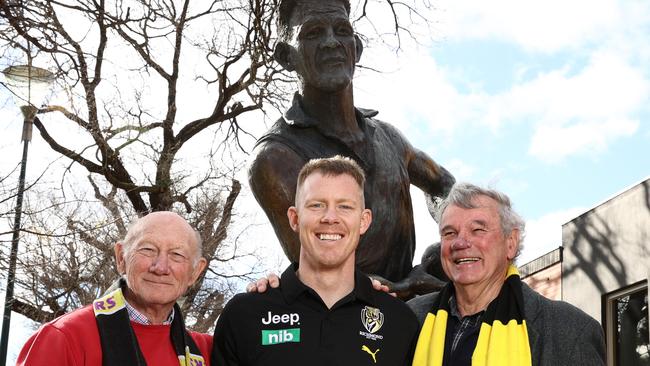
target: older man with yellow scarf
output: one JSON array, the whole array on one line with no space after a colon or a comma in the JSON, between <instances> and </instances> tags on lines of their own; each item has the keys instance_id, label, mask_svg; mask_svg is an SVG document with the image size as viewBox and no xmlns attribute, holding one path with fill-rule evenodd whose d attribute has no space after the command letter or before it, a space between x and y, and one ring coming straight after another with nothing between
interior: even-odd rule
<instances>
[{"instance_id":1,"label":"older man with yellow scarf","mask_svg":"<svg viewBox=\"0 0 650 366\"><path fill-rule=\"evenodd\" d=\"M418 297L408 302L422 324L413 362L413 366L500 366L515 365L520 366L605 365L604 339L602 329L596 321L577 308L565 302L548 300L535 292L522 282L513 261L520 252L525 223L513 209L507 196L494 190L481 188L467 183L460 183L455 185L440 207L438 220L440 229L442 266L451 281L439 292Z\"/></svg>"}]
</instances>

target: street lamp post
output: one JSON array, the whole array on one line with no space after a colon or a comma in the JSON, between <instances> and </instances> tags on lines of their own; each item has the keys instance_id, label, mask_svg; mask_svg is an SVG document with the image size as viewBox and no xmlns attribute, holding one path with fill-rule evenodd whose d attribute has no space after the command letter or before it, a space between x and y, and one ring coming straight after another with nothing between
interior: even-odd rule
<instances>
[{"instance_id":1,"label":"street lamp post","mask_svg":"<svg viewBox=\"0 0 650 366\"><path fill-rule=\"evenodd\" d=\"M28 148L31 139L33 122L38 110L38 105L44 101L53 80L53 74L48 70L28 65L10 66L2 71L5 76L6 86L14 95L24 117L22 136L23 148L19 180L18 184L13 233L9 262L2 328L0 336L0 365L4 366L6 363L11 315L14 299L13 295L19 238L20 230Z\"/></svg>"}]
</instances>

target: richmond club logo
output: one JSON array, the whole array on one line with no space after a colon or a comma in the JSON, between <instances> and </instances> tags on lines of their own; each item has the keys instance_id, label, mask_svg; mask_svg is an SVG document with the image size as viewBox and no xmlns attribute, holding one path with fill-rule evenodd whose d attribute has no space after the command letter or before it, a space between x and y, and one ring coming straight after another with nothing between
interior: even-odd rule
<instances>
[{"instance_id":1,"label":"richmond club logo","mask_svg":"<svg viewBox=\"0 0 650 366\"><path fill-rule=\"evenodd\" d=\"M377 308L366 306L361 310L361 319L362 323L367 331L372 334L376 333L382 326L384 322L384 314Z\"/></svg>"}]
</instances>

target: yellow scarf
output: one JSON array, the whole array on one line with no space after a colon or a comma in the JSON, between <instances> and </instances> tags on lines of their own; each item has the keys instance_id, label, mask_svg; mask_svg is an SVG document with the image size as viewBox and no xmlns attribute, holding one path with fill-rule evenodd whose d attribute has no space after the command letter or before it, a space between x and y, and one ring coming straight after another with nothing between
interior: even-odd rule
<instances>
[{"instance_id":1,"label":"yellow scarf","mask_svg":"<svg viewBox=\"0 0 650 366\"><path fill-rule=\"evenodd\" d=\"M497 298L490 303L483 317L476 346L472 356L472 366L532 366L530 347L523 306L523 298L519 274L515 266L511 265L508 269L506 280ZM436 302L426 317L418 339L414 358L413 366L442 366L447 322L449 311L449 300L454 291L453 284L449 283L441 292Z\"/></svg>"}]
</instances>

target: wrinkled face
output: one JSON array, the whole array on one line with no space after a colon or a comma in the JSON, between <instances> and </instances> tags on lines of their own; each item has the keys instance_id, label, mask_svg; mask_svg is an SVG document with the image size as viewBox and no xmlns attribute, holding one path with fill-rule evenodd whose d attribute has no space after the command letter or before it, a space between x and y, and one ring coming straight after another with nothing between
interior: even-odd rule
<instances>
[{"instance_id":1,"label":"wrinkled face","mask_svg":"<svg viewBox=\"0 0 650 366\"><path fill-rule=\"evenodd\" d=\"M293 36L290 43L291 49L290 57L293 67L298 74L305 87L311 87L325 91L338 91L350 85L353 77L355 66L359 56L356 46L357 41L344 6L340 3L335 1L319 1L305 1L294 9L290 23L293 29Z\"/></svg>"},{"instance_id":2,"label":"wrinkled face","mask_svg":"<svg viewBox=\"0 0 650 366\"><path fill-rule=\"evenodd\" d=\"M452 205L448 206L442 215L440 225L442 265L445 272L455 286L478 286L483 288L502 285L509 264L517 252L518 240L518 233L515 229L507 235L503 234L500 221L497 202L487 196L479 196L474 201L477 208L467 209Z\"/></svg>"},{"instance_id":3,"label":"wrinkled face","mask_svg":"<svg viewBox=\"0 0 650 366\"><path fill-rule=\"evenodd\" d=\"M354 178L346 174L335 176L324 176L319 172L315 172L307 177L302 186L298 188L295 207L289 208L288 215L291 226L299 235L301 245L300 260L300 270L312 270L342 268L354 268L355 262L354 253L361 235L365 233L371 222L371 211L364 208L363 191Z\"/></svg>"},{"instance_id":4,"label":"wrinkled face","mask_svg":"<svg viewBox=\"0 0 650 366\"><path fill-rule=\"evenodd\" d=\"M204 258L197 260L198 250L195 235L190 227L181 217L169 212L154 212L141 219L136 228L137 232L131 245L126 249L122 243L116 244L115 249L118 271L126 277L128 287L127 298L131 304L140 310L151 307L172 307L174 303L196 280L206 265Z\"/></svg>"}]
</instances>

